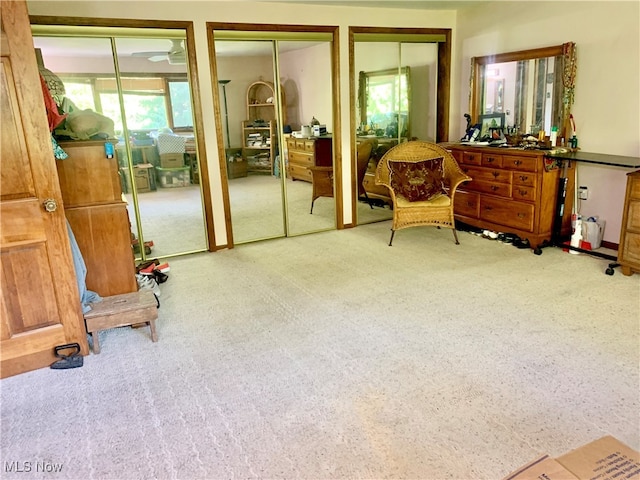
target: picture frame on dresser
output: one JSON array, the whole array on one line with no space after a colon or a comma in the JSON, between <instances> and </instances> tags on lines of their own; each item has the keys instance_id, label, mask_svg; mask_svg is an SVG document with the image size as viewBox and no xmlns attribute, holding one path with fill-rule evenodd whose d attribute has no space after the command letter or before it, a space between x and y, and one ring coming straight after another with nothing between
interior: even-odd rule
<instances>
[{"instance_id":1,"label":"picture frame on dresser","mask_svg":"<svg viewBox=\"0 0 640 480\"><path fill-rule=\"evenodd\" d=\"M492 130L503 130L505 126L505 113L494 113L488 114L479 115L479 122L478 122L481 126L480 139L490 138Z\"/></svg>"}]
</instances>

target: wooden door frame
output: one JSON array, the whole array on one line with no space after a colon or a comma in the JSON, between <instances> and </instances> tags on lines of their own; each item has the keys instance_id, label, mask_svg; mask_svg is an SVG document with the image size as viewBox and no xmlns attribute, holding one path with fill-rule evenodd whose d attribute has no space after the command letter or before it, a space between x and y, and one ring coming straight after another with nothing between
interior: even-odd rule
<instances>
[{"instance_id":1,"label":"wooden door frame","mask_svg":"<svg viewBox=\"0 0 640 480\"><path fill-rule=\"evenodd\" d=\"M226 159L223 136L221 114L217 67L215 52L215 45L214 30L222 30L254 32L303 33L330 33L332 37L331 62L332 91L333 151L333 163L335 183L334 188L334 197L336 216L336 228L341 230L345 227L342 207L343 199L342 171L341 122L340 112L339 53L339 26L303 25L264 24L217 22L206 22L214 104L214 110L216 118L216 129L223 194L227 236L227 248L233 248L234 244L230 206Z\"/></svg>"},{"instance_id":2,"label":"wooden door frame","mask_svg":"<svg viewBox=\"0 0 640 480\"><path fill-rule=\"evenodd\" d=\"M187 74L191 90L192 104L192 110L194 118L194 132L196 140L197 157L200 165L199 171L202 188L205 222L205 228L207 236L207 250L211 252L226 247L224 246L216 247L210 180L205 146L204 129L196 55L194 25L192 21L177 21L105 18L43 16L34 15L29 17L31 25L50 25L76 27L102 27L154 29L164 29L185 30L186 38L188 70Z\"/></svg>"},{"instance_id":3,"label":"wooden door frame","mask_svg":"<svg viewBox=\"0 0 640 480\"><path fill-rule=\"evenodd\" d=\"M445 41L438 41L437 89L436 94L436 142L444 142L449 140L449 133L450 101L451 95L451 61L452 43L451 36L453 31L449 28L407 28L351 26L348 33L349 43L349 70L351 142L351 156L352 172L356 172L356 100L355 81L356 77L355 66L355 35L360 34L378 34L391 35L400 43L404 36L427 35L444 35ZM357 222L358 189L356 183L355 173L352 177L352 223L348 226L355 226Z\"/></svg>"}]
</instances>

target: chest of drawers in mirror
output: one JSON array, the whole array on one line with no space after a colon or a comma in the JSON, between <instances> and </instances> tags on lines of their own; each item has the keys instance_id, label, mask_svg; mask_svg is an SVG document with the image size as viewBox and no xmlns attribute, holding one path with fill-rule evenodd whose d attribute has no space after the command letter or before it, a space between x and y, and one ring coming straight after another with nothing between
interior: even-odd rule
<instances>
[{"instance_id":1,"label":"chest of drawers in mirror","mask_svg":"<svg viewBox=\"0 0 640 480\"><path fill-rule=\"evenodd\" d=\"M299 138L291 137L287 138L288 158L288 171L289 177L293 180L302 180L311 182L311 172L307 167L318 166L332 166L332 140L330 136L322 136L324 137L304 138Z\"/></svg>"},{"instance_id":2,"label":"chest of drawers in mirror","mask_svg":"<svg viewBox=\"0 0 640 480\"><path fill-rule=\"evenodd\" d=\"M504 149L489 147L476 147L454 144L445 145L453 154L463 171L474 180L461 185L456 193L454 211L456 220L478 228L507 233L512 233L529 240L533 248L544 244L551 239L558 202L559 183L562 173L561 169L552 161L545 158L543 151L536 150ZM573 201L574 181L574 165L567 167L567 189L563 213L561 234L568 237L571 233L571 212Z\"/></svg>"}]
</instances>

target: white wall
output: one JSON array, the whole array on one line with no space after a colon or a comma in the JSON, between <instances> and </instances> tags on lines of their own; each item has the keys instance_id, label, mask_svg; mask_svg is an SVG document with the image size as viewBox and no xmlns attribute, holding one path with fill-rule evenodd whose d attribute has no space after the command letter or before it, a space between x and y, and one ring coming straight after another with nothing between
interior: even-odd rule
<instances>
[{"instance_id":1,"label":"white wall","mask_svg":"<svg viewBox=\"0 0 640 480\"><path fill-rule=\"evenodd\" d=\"M287 111L288 116L287 121L291 126L293 130L300 130L301 125L309 125L314 117L322 124L327 125L327 131L333 133L331 86L332 81L331 72L331 52L330 43L327 42L307 48L288 52L280 54L280 80L286 95Z\"/></svg>"},{"instance_id":2,"label":"white wall","mask_svg":"<svg viewBox=\"0 0 640 480\"><path fill-rule=\"evenodd\" d=\"M464 129L463 114L468 112L468 91L471 57L555 45L573 41L577 47L577 76L573 109L580 149L589 152L640 157L640 4L636 1L559 1L531 3L531 8L523 8L523 2L494 2L489 5L483 4L459 14L456 32L457 61L461 67L452 107L452 138ZM607 221L604 237L605 241L618 243L619 239L627 169L592 166L578 164L578 183L590 187L590 200L581 202L580 213L586 216L597 215Z\"/></svg>"}]
</instances>

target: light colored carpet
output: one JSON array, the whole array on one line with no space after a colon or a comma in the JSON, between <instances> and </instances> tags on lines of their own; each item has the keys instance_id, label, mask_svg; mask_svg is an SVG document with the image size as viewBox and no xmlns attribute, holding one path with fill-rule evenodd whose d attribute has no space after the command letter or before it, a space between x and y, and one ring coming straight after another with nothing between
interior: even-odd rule
<instances>
[{"instance_id":1,"label":"light colored carpet","mask_svg":"<svg viewBox=\"0 0 640 480\"><path fill-rule=\"evenodd\" d=\"M28 478L66 479L227 479L231 478L310 479L497 479L543 452L556 456L609 433L637 450L640 446L639 417L639 328L640 276L604 275L607 261L548 248L541 256L464 233L456 247L450 231L424 227L400 231L388 248L389 221L350 229L249 244L230 250L171 259L170 281L162 285L158 343L151 343L147 329L118 328L101 333L102 354L86 356L83 368L65 371L44 369L1 381L1 463L42 461L62 464L62 473L31 473ZM2 478L27 478L3 469Z\"/></svg>"},{"instance_id":2,"label":"light colored carpet","mask_svg":"<svg viewBox=\"0 0 640 480\"><path fill-rule=\"evenodd\" d=\"M155 191L138 194L144 241L153 240L154 246L149 258L161 258L189 252L206 250L206 238L202 203L199 185L174 188L159 188ZM253 175L229 180L229 192L234 243L238 244L285 235L283 208L280 179L271 175ZM316 200L313 214L309 213L310 209L312 186L309 182L287 180L287 206L289 222L289 236L325 230L335 229L335 199L322 197ZM371 209L367 204L358 202L358 222L362 224L391 219L393 213L388 207ZM129 215L133 233L137 233L132 197L128 193Z\"/></svg>"}]
</instances>

